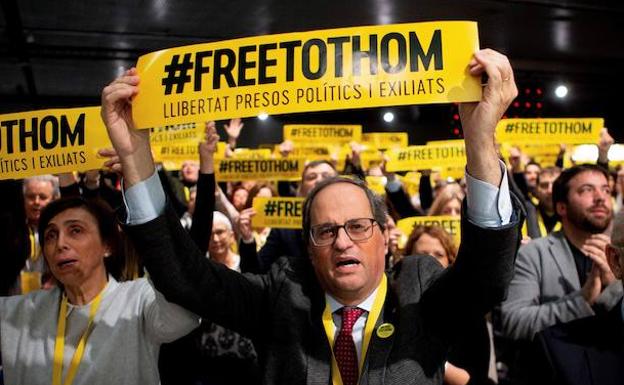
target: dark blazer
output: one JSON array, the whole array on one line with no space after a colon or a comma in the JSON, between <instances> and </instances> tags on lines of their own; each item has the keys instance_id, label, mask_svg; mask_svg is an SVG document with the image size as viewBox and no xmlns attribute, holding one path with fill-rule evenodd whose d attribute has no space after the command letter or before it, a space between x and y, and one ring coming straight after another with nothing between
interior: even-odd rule
<instances>
[{"instance_id":1,"label":"dark blazer","mask_svg":"<svg viewBox=\"0 0 624 385\"><path fill-rule=\"evenodd\" d=\"M163 215L145 224L125 227L127 233L143 257L156 287L167 299L219 324L253 338L260 355L264 382L274 384L329 384L331 376L331 349L322 325L321 316L325 306L324 294L316 279L312 266L307 258L283 258L273 265L267 275L239 274L203 257L182 227L171 208L167 208ZM360 384L441 384L448 347L462 332L460 319L480 318L503 298L512 276L514 258L520 241L520 217L517 202L511 224L494 229L479 227L464 219L462 223L462 241L457 262L446 271L431 257L407 257L390 275L390 285L378 323L392 323L396 331L389 338L380 338L374 332L367 353Z\"/></svg>"},{"instance_id":2,"label":"dark blazer","mask_svg":"<svg viewBox=\"0 0 624 385\"><path fill-rule=\"evenodd\" d=\"M536 351L532 374L539 376L530 380L534 384L579 385L611 385L622 384L624 376L624 327L620 303L611 312L584 318L567 323L552 326L537 334L534 342Z\"/></svg>"},{"instance_id":3,"label":"dark blazer","mask_svg":"<svg viewBox=\"0 0 624 385\"><path fill-rule=\"evenodd\" d=\"M308 258L302 238L302 231L299 229L283 229L275 228L270 231L265 244L259 251L256 251L256 242L246 243L241 240L239 243L239 253L241 257L241 263L245 262L251 264L252 261L256 262L261 273L266 273L274 262L283 256L288 256L294 258Z\"/></svg>"}]
</instances>

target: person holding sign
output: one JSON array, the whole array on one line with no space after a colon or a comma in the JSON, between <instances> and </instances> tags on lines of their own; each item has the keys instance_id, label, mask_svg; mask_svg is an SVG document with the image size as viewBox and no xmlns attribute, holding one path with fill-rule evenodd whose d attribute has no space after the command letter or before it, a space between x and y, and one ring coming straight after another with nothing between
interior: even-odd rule
<instances>
[{"instance_id":1,"label":"person holding sign","mask_svg":"<svg viewBox=\"0 0 624 385\"><path fill-rule=\"evenodd\" d=\"M124 282L117 282L114 276L119 276L122 245L118 225L111 208L99 201L80 198L65 198L49 203L40 215L38 229L43 255L53 275L60 285L50 290L39 290L26 295L0 298L0 323L1 347L4 377L7 384L106 384L117 383L140 384L157 384L159 380L157 364L159 344L174 340L188 333L199 325L198 317L164 299L145 278Z\"/></svg>"},{"instance_id":2,"label":"person holding sign","mask_svg":"<svg viewBox=\"0 0 624 385\"><path fill-rule=\"evenodd\" d=\"M480 103L463 103L460 107L466 143L468 196L464 207L462 241L456 264L443 273L440 265L432 259L406 257L400 270L388 278L384 273L388 237L384 204L362 182L344 178L330 178L321 182L308 194L303 213L304 246L310 258L280 259L266 275L241 275L204 258L194 245L169 207L154 171L147 132L136 130L132 120L130 99L139 92L139 76L131 69L104 89L102 95L102 116L123 167L128 218L124 229L137 246L156 285L176 302L206 318L251 337L261 352L264 382L280 384L329 383L351 385L359 382L394 384L441 384L447 349L461 331L461 327L451 327L458 318L480 318L503 297L512 273L513 261L520 239L521 216L517 202L513 205L507 186L505 166L498 159L494 144L494 130L497 122L517 94L511 67L506 57L492 50L482 50L475 53L467 69L472 76L489 75Z\"/></svg>"}]
</instances>

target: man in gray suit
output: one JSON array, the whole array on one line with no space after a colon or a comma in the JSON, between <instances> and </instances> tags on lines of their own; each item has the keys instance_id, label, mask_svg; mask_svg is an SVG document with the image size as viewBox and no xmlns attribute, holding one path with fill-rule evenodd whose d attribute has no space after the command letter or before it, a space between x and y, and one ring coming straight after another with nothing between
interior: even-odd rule
<instances>
[{"instance_id":1,"label":"man in gray suit","mask_svg":"<svg viewBox=\"0 0 624 385\"><path fill-rule=\"evenodd\" d=\"M125 230L142 257L157 288L169 299L212 321L252 338L259 352L264 382L274 384L401 384L442 384L444 364L449 347L463 330L459 319L479 319L505 295L520 237L521 220L517 203L513 204L509 194L505 167L498 159L494 143L494 133L497 122L518 93L507 57L491 50L480 50L467 67L472 76L489 75L480 103L465 103L459 106L466 144L468 194L462 217L462 243L456 263L444 272L436 261L428 257L408 258L390 275L384 273L384 261L389 239L383 202L361 182L343 178L326 179L311 191L304 206L304 241L308 258L281 258L266 275L241 275L203 257L186 233L169 207L154 170L147 132L134 129L129 100L138 92L139 76L131 69L104 89L102 95L102 116L123 167L128 215Z\"/></svg>"},{"instance_id":2,"label":"man in gray suit","mask_svg":"<svg viewBox=\"0 0 624 385\"><path fill-rule=\"evenodd\" d=\"M562 231L554 232L544 238L534 240L520 249L516 260L514 277L511 283L507 299L502 304L501 309L503 333L514 340L531 340L535 334L550 326L594 315L598 312L611 309L622 296L622 286L617 284L606 260L605 248L610 243L609 230L612 218L612 203L607 172L603 167L592 165L579 165L563 171L553 185L553 206L562 223Z\"/></svg>"}]
</instances>

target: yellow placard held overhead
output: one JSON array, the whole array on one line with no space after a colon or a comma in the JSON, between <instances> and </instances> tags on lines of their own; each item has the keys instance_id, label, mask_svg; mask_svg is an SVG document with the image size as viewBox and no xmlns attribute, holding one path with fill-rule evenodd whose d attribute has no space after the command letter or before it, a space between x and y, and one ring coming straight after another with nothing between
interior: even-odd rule
<instances>
[{"instance_id":1,"label":"yellow placard held overhead","mask_svg":"<svg viewBox=\"0 0 624 385\"><path fill-rule=\"evenodd\" d=\"M521 143L537 143L544 144L548 143L565 144L593 144L598 143L601 129L605 126L603 118L541 118L539 119L503 119L497 124L496 131L497 140L502 143L507 142L512 144Z\"/></svg>"},{"instance_id":2,"label":"yellow placard held overhead","mask_svg":"<svg viewBox=\"0 0 624 385\"><path fill-rule=\"evenodd\" d=\"M300 158L270 159L233 159L229 158L216 161L215 168L215 176L217 181L267 180L299 180L305 166L305 160Z\"/></svg>"},{"instance_id":3,"label":"yellow placard held overhead","mask_svg":"<svg viewBox=\"0 0 624 385\"><path fill-rule=\"evenodd\" d=\"M461 234L461 223L460 217L448 216L419 216L417 217L411 217L400 219L397 223L397 228L401 230L408 238L414 228L414 227L419 225L426 226L440 226L450 234L453 239L455 246L458 247L460 242Z\"/></svg>"},{"instance_id":4,"label":"yellow placard held overhead","mask_svg":"<svg viewBox=\"0 0 624 385\"><path fill-rule=\"evenodd\" d=\"M266 148L260 149L236 148L232 154L232 158L237 159L271 159L271 150Z\"/></svg>"},{"instance_id":5,"label":"yellow placard held overhead","mask_svg":"<svg viewBox=\"0 0 624 385\"><path fill-rule=\"evenodd\" d=\"M302 229L302 223L303 205L305 198L297 197L275 197L271 198L263 197L257 197L253 199L252 207L255 209L256 213L252 218L252 227L260 228L265 227L279 228Z\"/></svg>"},{"instance_id":6,"label":"yellow placard held overhead","mask_svg":"<svg viewBox=\"0 0 624 385\"><path fill-rule=\"evenodd\" d=\"M331 156L330 148L327 146L317 145L313 147L311 146L299 146L295 145L294 149L286 157L303 158L309 161L316 160L329 160ZM280 158L284 158L280 151L279 145L275 145L273 153L276 157Z\"/></svg>"},{"instance_id":7,"label":"yellow placard held overhead","mask_svg":"<svg viewBox=\"0 0 624 385\"><path fill-rule=\"evenodd\" d=\"M252 37L172 48L150 53L140 57L136 66L140 76L139 93L133 102L133 116L137 127L154 127L185 122L256 116L262 113L275 114L416 104L478 101L481 97L480 79L469 75L466 70L473 54L479 49L477 23L468 21L445 21L356 27Z\"/></svg>"},{"instance_id":8,"label":"yellow placard held overhead","mask_svg":"<svg viewBox=\"0 0 624 385\"><path fill-rule=\"evenodd\" d=\"M427 169L431 169L437 167L443 167L447 168L456 167L460 167L466 164L465 145L463 140L455 140L440 143L417 146L411 146L401 149L394 149L387 151L388 161L386 164L386 170L390 172L401 171L409 171Z\"/></svg>"},{"instance_id":9,"label":"yellow placard held overhead","mask_svg":"<svg viewBox=\"0 0 624 385\"><path fill-rule=\"evenodd\" d=\"M385 189L385 188L387 181L387 177L383 176L366 176L365 178L367 185L371 190L377 194L382 196L386 194Z\"/></svg>"},{"instance_id":10,"label":"yellow placard held overhead","mask_svg":"<svg viewBox=\"0 0 624 385\"><path fill-rule=\"evenodd\" d=\"M112 147L105 127L100 116L100 107L85 107L66 109L52 109L0 115L0 179L18 179L37 175L91 170L101 168L105 160L97 156L97 151L102 148Z\"/></svg>"},{"instance_id":11,"label":"yellow placard held overhead","mask_svg":"<svg viewBox=\"0 0 624 385\"><path fill-rule=\"evenodd\" d=\"M155 161L163 163L166 169L171 170L179 170L185 161L192 161L199 162L198 143L203 140L205 129L202 124L191 122L186 123L176 124L152 128L150 130L150 142L152 146L152 151Z\"/></svg>"},{"instance_id":12,"label":"yellow placard held overhead","mask_svg":"<svg viewBox=\"0 0 624 385\"><path fill-rule=\"evenodd\" d=\"M408 134L405 132L375 132L373 133L363 133L361 140L362 144L369 145L374 148L380 149L403 148L408 146Z\"/></svg>"},{"instance_id":13,"label":"yellow placard held overhead","mask_svg":"<svg viewBox=\"0 0 624 385\"><path fill-rule=\"evenodd\" d=\"M318 124L314 125L284 125L283 130L283 134L284 140L290 140L300 146L311 145L316 146L320 143L325 143L337 145L347 144L352 141L360 142L362 126L358 125L331 125Z\"/></svg>"}]
</instances>

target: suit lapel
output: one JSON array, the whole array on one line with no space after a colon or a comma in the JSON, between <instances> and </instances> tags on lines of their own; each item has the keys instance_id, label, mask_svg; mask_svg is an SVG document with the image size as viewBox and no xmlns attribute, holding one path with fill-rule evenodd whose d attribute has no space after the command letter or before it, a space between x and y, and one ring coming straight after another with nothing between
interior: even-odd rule
<instances>
[{"instance_id":1,"label":"suit lapel","mask_svg":"<svg viewBox=\"0 0 624 385\"><path fill-rule=\"evenodd\" d=\"M555 232L550 237L550 245L549 250L560 271L561 275L570 286L572 290L580 290L580 283L576 267L571 250L563 233L564 232Z\"/></svg>"},{"instance_id":2,"label":"suit lapel","mask_svg":"<svg viewBox=\"0 0 624 385\"><path fill-rule=\"evenodd\" d=\"M392 348L397 331L397 313L397 299L391 286L389 278L388 288L381 315L377 321L371 338L363 367L359 385L366 385L370 383L383 383L384 370L387 364L388 358ZM377 331L380 325L385 323L392 324L395 328L395 332L385 338L379 337Z\"/></svg>"},{"instance_id":3,"label":"suit lapel","mask_svg":"<svg viewBox=\"0 0 624 385\"><path fill-rule=\"evenodd\" d=\"M324 293L318 284L312 270L310 270L309 281L307 287L311 289L308 293L311 300L310 318L308 321L311 326L311 332L307 339L310 353L307 358L307 385L326 385L331 383L331 348L323 327L322 320L322 314L325 307L325 298Z\"/></svg>"}]
</instances>

